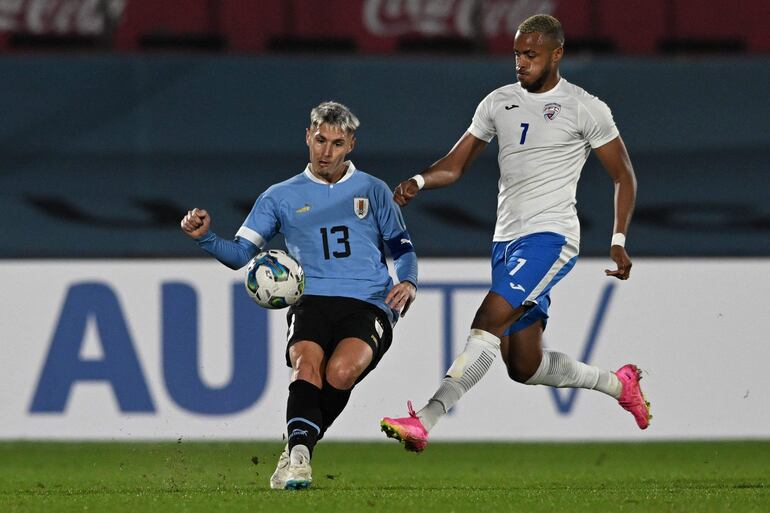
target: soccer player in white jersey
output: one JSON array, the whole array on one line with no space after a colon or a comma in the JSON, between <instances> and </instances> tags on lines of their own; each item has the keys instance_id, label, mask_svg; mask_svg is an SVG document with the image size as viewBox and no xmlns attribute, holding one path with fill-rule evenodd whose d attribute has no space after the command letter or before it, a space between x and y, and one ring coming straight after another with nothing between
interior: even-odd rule
<instances>
[{"instance_id":1,"label":"soccer player in white jersey","mask_svg":"<svg viewBox=\"0 0 770 513\"><path fill-rule=\"evenodd\" d=\"M388 186L382 181L356 168L346 157L353 149L359 121L346 106L333 102L324 102L312 110L306 136L310 162L302 173L271 187L260 196L233 240L222 239L209 230L211 218L204 209L192 209L181 221L182 230L196 240L200 247L231 268L240 269L279 232L283 233L288 251L302 264L306 279L304 294L289 310L286 361L293 371L287 403L287 444L270 479L270 487L277 489L306 489L312 482L310 460L314 446L345 407L354 386L373 370L391 345L393 325L405 313L416 294L417 260L399 209ZM395 286L389 274L383 252L385 244L389 249L399 281Z\"/></svg>"},{"instance_id":2,"label":"soccer player in white jersey","mask_svg":"<svg viewBox=\"0 0 770 513\"><path fill-rule=\"evenodd\" d=\"M605 271L607 276L627 280L632 266L624 244L636 196L636 181L631 162L607 104L561 77L558 68L563 55L564 34L560 22L550 15L535 15L522 22L514 39L517 83L494 90L478 105L469 128L448 154L421 173L397 186L393 198L403 207L423 189L435 189L455 183L494 137L498 138L500 175L496 226L493 240L491 288L476 313L466 345L427 404L416 413L408 402L409 417L381 419L381 428L388 436L405 442L406 450L420 452L427 444L429 431L487 371L499 352L512 380L531 385L595 389L617 399L622 407L632 413L640 429L648 428L651 416L639 386L640 371L630 363L613 372L584 364L562 353L542 349L542 336L546 322L551 288L573 267L579 251L579 226L576 210L576 186L583 166L592 148L615 185L614 234L609 242L610 254L618 269Z\"/></svg>"}]
</instances>

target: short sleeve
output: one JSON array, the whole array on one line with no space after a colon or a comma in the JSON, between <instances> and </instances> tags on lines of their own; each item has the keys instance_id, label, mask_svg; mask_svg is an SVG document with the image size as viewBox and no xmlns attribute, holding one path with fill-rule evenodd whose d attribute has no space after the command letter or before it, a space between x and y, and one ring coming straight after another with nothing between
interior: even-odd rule
<instances>
[{"instance_id":1,"label":"short sleeve","mask_svg":"<svg viewBox=\"0 0 770 513\"><path fill-rule=\"evenodd\" d=\"M602 101L594 97L589 100L582 103L582 110L580 120L582 133L592 148L598 148L618 137L619 133L614 121L610 108Z\"/></svg>"},{"instance_id":2,"label":"short sleeve","mask_svg":"<svg viewBox=\"0 0 770 513\"><path fill-rule=\"evenodd\" d=\"M276 234L280 228L280 216L279 205L274 196L274 188L271 187L261 195L257 199L251 211L236 234L237 236L248 240L260 248L264 247Z\"/></svg>"},{"instance_id":3,"label":"short sleeve","mask_svg":"<svg viewBox=\"0 0 770 513\"><path fill-rule=\"evenodd\" d=\"M473 117L472 122L467 131L475 137L488 143L497 135L497 133L492 114L493 110L493 92L486 96L477 107Z\"/></svg>"}]
</instances>

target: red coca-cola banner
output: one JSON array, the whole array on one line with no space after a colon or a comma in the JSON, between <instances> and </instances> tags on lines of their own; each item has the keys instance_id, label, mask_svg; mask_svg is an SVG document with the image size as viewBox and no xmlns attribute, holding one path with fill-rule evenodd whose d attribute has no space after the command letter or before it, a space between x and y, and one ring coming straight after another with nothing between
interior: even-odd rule
<instances>
[{"instance_id":1,"label":"red coca-cola banner","mask_svg":"<svg viewBox=\"0 0 770 513\"><path fill-rule=\"evenodd\" d=\"M111 24L120 20L128 0L0 0L0 31L12 33L31 34L84 35L93 35L102 34Z\"/></svg>"},{"instance_id":2,"label":"red coca-cola banner","mask_svg":"<svg viewBox=\"0 0 770 513\"><path fill-rule=\"evenodd\" d=\"M751 51L770 52L770 32L766 27L770 14L770 3L765 0L747 0L737 3L731 0L647 0L643 2L620 2L613 0L233 0L0 0L0 48L9 48L8 35L57 36L97 36L117 50L136 50L151 36L162 36L172 41L176 37L183 41L191 36L208 36L221 40L221 47L238 52L261 52L275 48L277 41L300 41L341 40L349 43L343 48L364 53L387 53L405 50L404 41L465 40L477 50L493 54L510 54L516 28L523 19L535 13L549 13L559 17L564 25L569 48L582 42L605 43L607 49L629 54L649 54L660 50L666 41L711 41L719 51L719 44L735 42Z\"/></svg>"},{"instance_id":3,"label":"red coca-cola banner","mask_svg":"<svg viewBox=\"0 0 770 513\"><path fill-rule=\"evenodd\" d=\"M470 38L481 37L489 38L504 35L510 36L515 34L517 27L522 20L535 13L554 13L557 2L550 0L363 0L362 24L370 34L376 37L387 37L419 34L427 37L436 36L457 36Z\"/></svg>"},{"instance_id":4,"label":"red coca-cola banner","mask_svg":"<svg viewBox=\"0 0 770 513\"><path fill-rule=\"evenodd\" d=\"M538 13L554 14L558 2L551 0L363 0L361 8L362 46L372 50L383 49L405 38L412 40L423 38L462 38L479 44L493 51L504 48L509 50L518 25L528 16Z\"/></svg>"}]
</instances>

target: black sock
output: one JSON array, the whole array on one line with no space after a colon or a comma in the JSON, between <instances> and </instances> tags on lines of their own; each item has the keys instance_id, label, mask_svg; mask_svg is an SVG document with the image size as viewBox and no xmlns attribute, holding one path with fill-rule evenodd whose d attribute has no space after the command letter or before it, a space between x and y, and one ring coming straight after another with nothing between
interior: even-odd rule
<instances>
[{"instance_id":1,"label":"black sock","mask_svg":"<svg viewBox=\"0 0 770 513\"><path fill-rule=\"evenodd\" d=\"M341 390L331 386L328 382L324 381L323 388L321 391L321 402L322 424L319 439L322 438L325 432L344 409L347 404L353 388L346 390Z\"/></svg>"},{"instance_id":2,"label":"black sock","mask_svg":"<svg viewBox=\"0 0 770 513\"><path fill-rule=\"evenodd\" d=\"M321 401L321 390L313 384L303 380L296 380L290 384L287 405L287 429L289 452L295 445L302 445L307 446L311 454L318 439L322 424Z\"/></svg>"}]
</instances>

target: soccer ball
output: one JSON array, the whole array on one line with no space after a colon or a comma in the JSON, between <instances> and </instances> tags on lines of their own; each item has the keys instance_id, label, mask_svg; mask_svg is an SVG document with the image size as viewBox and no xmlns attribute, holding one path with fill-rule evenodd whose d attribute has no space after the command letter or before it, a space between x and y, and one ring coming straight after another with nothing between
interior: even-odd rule
<instances>
[{"instance_id":1,"label":"soccer ball","mask_svg":"<svg viewBox=\"0 0 770 513\"><path fill-rule=\"evenodd\" d=\"M245 287L250 297L259 305L265 308L272 309L284 308L293 304L300 298L304 290L305 280L304 272L298 262L284 251L271 249L260 253L253 258L248 265L245 277Z\"/></svg>"}]
</instances>

